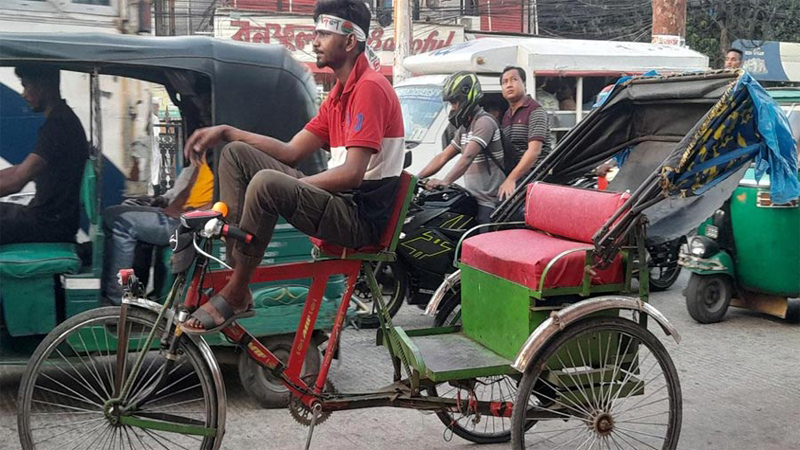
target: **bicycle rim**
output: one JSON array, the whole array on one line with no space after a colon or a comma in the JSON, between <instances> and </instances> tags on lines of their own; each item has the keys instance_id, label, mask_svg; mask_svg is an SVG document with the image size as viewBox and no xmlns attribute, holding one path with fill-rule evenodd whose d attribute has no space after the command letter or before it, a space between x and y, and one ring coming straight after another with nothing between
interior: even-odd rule
<instances>
[{"instance_id":1,"label":"bicycle rim","mask_svg":"<svg viewBox=\"0 0 800 450\"><path fill-rule=\"evenodd\" d=\"M74 450L95 448L132 449L212 449L217 438L212 435L218 427L216 391L211 373L195 344L186 338L180 340L176 359L171 365L157 347L163 331L160 326L153 346L143 349L145 339L153 328L156 315L144 310L129 308L124 326L128 330L129 342L126 363L125 379L129 378L136 359L144 352L145 357L127 395L116 409L129 407L150 389L153 393L145 403L123 415L126 419L118 419L112 405L117 368L116 354L120 306L92 310L69 319L50 333L32 356L20 387L18 425L21 443L25 449L56 449ZM162 373L166 376L157 383Z\"/></svg>"}]
</instances>

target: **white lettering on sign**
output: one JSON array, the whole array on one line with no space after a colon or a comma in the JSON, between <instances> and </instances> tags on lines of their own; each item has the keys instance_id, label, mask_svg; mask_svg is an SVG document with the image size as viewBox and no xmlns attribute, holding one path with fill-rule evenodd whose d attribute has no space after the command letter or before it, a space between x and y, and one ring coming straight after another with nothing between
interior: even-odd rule
<instances>
[{"instance_id":1,"label":"white lettering on sign","mask_svg":"<svg viewBox=\"0 0 800 450\"><path fill-rule=\"evenodd\" d=\"M310 63L316 60L313 50L313 41L315 26L311 16L293 17L261 17L253 16L237 18L217 15L215 22L215 37L253 43L276 44L284 46L299 61ZM441 49L464 42L464 27L422 23L415 25L410 51L415 54ZM382 65L391 66L395 47L393 27L380 28L374 21L368 33L367 44L379 55Z\"/></svg>"}]
</instances>

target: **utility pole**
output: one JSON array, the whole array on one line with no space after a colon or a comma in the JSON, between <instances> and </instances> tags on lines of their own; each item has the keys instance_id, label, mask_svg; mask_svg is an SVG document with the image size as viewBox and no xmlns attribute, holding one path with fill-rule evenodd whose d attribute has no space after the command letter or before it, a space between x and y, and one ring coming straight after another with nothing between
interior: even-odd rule
<instances>
[{"instance_id":1,"label":"utility pole","mask_svg":"<svg viewBox=\"0 0 800 450\"><path fill-rule=\"evenodd\" d=\"M410 73L404 68L403 63L404 59L410 54L412 30L410 0L394 0L394 37L395 43L393 73L393 83L396 84L411 76Z\"/></svg>"},{"instance_id":2,"label":"utility pole","mask_svg":"<svg viewBox=\"0 0 800 450\"><path fill-rule=\"evenodd\" d=\"M675 45L681 46L685 45L686 25L687 0L652 0L653 19L652 30L652 43Z\"/></svg>"},{"instance_id":3,"label":"utility pole","mask_svg":"<svg viewBox=\"0 0 800 450\"><path fill-rule=\"evenodd\" d=\"M175 0L169 0L169 36L176 36L176 28L175 5Z\"/></svg>"}]
</instances>

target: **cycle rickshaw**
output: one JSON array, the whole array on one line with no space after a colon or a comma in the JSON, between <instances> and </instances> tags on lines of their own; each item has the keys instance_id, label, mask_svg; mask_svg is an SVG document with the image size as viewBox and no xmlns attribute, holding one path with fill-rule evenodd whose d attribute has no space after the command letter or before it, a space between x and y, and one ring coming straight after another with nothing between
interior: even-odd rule
<instances>
[{"instance_id":1,"label":"cycle rickshaw","mask_svg":"<svg viewBox=\"0 0 800 450\"><path fill-rule=\"evenodd\" d=\"M327 376L345 322L347 303L362 267L373 290L379 292L371 262L392 260L416 179L406 173L402 176L390 222L377 245L359 249L346 249L314 239L316 261L259 267L252 281L309 278L313 281L286 365L236 322L221 332L286 385L291 393L289 412L311 432L334 411L387 406L433 411L453 433L476 442L512 442L513 448L676 448L681 430L682 402L678 373L664 345L646 325L651 321L678 342L680 336L666 318L647 302L647 269L643 256L648 221L681 234L686 216L700 216L699 222L725 199L719 192L736 183L752 159L770 158L770 177L780 176L779 163L796 167L796 161L784 161L781 149L771 145L770 134L779 123L763 123L759 111L775 107L758 95L760 87L745 74L708 74L724 91L719 100L632 193L603 192L538 182L524 188L525 221L493 225L500 230L466 237L460 245L462 277L462 325L409 331L394 325L380 297L376 297L381 314L377 340L390 353L394 371L387 387L368 393L339 393ZM143 299L136 279L126 270L119 275L128 292L122 306L91 311L64 322L42 342L29 364L19 394L19 433L24 449L113 442L123 448L219 448L225 431L226 396L218 365L204 340L183 334L180 324L191 310L223 286L229 271L207 271L213 257L209 252L215 238L249 240L245 232L225 223L221 211L187 213L175 238L175 252L187 256L183 265L173 267L177 279L164 305ZM346 276L346 288L319 373L300 376L326 280L337 273ZM612 93L608 104L636 108L624 99L643 85L668 88L673 77L621 82ZM577 127L595 127L603 121L600 108ZM731 136L707 148L708 135ZM667 88L654 97L663 99Z\"/></svg>"}]
</instances>

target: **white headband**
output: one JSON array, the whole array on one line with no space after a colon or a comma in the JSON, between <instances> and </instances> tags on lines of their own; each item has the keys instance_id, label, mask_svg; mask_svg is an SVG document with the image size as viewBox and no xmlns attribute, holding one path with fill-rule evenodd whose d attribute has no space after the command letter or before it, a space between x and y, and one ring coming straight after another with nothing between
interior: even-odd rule
<instances>
[{"instance_id":1,"label":"white headband","mask_svg":"<svg viewBox=\"0 0 800 450\"><path fill-rule=\"evenodd\" d=\"M357 25L351 21L340 18L336 16L323 14L319 16L315 29L318 31L326 31L345 36L350 34L354 34L358 42L366 42L367 38L365 32Z\"/></svg>"}]
</instances>

